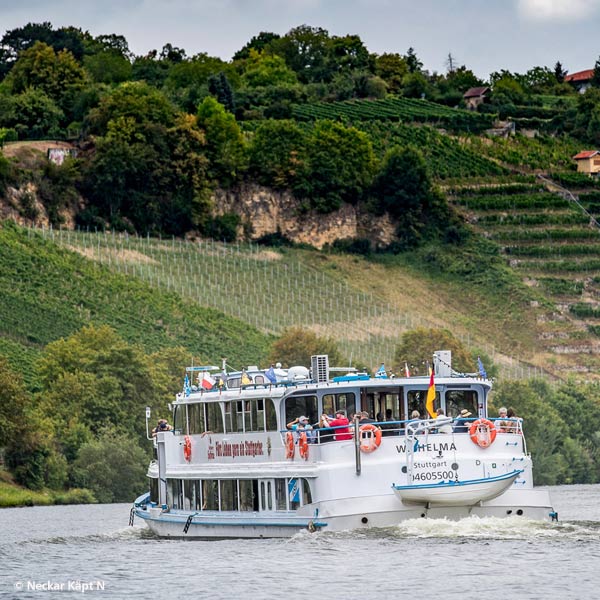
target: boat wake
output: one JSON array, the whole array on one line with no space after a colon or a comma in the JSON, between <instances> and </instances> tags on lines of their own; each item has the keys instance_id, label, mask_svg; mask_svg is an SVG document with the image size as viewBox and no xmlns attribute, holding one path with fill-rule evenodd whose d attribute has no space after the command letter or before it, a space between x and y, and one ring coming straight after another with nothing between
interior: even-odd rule
<instances>
[{"instance_id":1,"label":"boat wake","mask_svg":"<svg viewBox=\"0 0 600 600\"><path fill-rule=\"evenodd\" d=\"M588 540L597 540L600 533L600 521L583 521L551 523L524 519L518 516L505 518L471 516L460 520L438 519L415 519L407 520L393 527L331 533L324 532L316 535L331 537L335 536L389 539L412 539L416 538L482 540L509 540L546 539L550 541L573 540L583 541Z\"/></svg>"}]
</instances>

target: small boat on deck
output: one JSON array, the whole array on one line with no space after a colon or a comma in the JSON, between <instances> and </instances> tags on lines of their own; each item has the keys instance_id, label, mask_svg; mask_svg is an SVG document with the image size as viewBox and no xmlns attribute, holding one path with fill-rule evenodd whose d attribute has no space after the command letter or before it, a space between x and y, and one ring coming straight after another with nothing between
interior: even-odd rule
<instances>
[{"instance_id":1,"label":"small boat on deck","mask_svg":"<svg viewBox=\"0 0 600 600\"><path fill-rule=\"evenodd\" d=\"M423 504L429 506L472 506L496 498L505 492L514 482L523 471L518 469L502 475L485 478L461 481L456 480L442 481L437 483L409 485L393 485L394 493L405 504Z\"/></svg>"}]
</instances>

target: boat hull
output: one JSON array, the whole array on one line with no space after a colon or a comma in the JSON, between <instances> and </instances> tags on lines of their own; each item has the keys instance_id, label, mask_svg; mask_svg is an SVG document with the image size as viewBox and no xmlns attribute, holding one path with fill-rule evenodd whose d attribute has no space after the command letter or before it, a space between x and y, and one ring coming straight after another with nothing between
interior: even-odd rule
<instances>
[{"instance_id":1,"label":"boat hull","mask_svg":"<svg viewBox=\"0 0 600 600\"><path fill-rule=\"evenodd\" d=\"M481 518L492 517L496 518L517 517L532 520L551 521L553 511L548 492L542 489L524 490L507 490L494 499L472 506L432 506L404 504L393 494L318 503L312 506L313 511L318 510L319 518L301 517L294 519L287 514L281 516L276 512L265 515L258 513L241 514L224 512L202 518L194 513L183 511L164 512L139 506L135 507L135 514L142 519L153 533L161 537L211 539L242 538L288 538L301 532L331 532L393 527L407 520L423 518L457 520L475 516ZM194 515L188 529L184 532L188 517Z\"/></svg>"}]
</instances>

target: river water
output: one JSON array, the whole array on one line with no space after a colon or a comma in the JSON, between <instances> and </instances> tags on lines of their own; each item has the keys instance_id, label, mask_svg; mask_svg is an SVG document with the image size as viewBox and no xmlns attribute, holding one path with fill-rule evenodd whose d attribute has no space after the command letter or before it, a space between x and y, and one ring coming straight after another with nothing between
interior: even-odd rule
<instances>
[{"instance_id":1,"label":"river water","mask_svg":"<svg viewBox=\"0 0 600 600\"><path fill-rule=\"evenodd\" d=\"M600 599L600 485L579 485L549 488L560 522L556 524L532 522L516 517L505 519L471 518L456 522L441 520L410 520L396 527L358 532L301 534L287 540L230 540L224 541L166 540L155 538L139 522L128 528L129 504L17 508L0 510L0 598L34 598L40 600L78 596L101 598L269 599L274 598L345 599L450 598L493 600L550 599Z\"/></svg>"}]
</instances>

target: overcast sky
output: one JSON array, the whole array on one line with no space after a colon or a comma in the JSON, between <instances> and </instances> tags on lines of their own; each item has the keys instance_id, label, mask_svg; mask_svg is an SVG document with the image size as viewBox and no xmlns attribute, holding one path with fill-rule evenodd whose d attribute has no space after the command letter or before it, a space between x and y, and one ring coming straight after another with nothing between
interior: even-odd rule
<instances>
[{"instance_id":1,"label":"overcast sky","mask_svg":"<svg viewBox=\"0 0 600 600\"><path fill-rule=\"evenodd\" d=\"M558 59L569 72L592 68L600 55L600 0L0 0L0 33L33 22L49 21L56 27L72 25L96 35L113 33L125 35L134 54L143 54L168 42L185 49L188 55L203 52L229 60L235 52L261 30L283 34L301 24L325 28L332 35L358 34L371 53L404 52L412 46L428 71L444 71L448 53L482 77L502 68L522 73L534 66L553 66Z\"/></svg>"}]
</instances>

